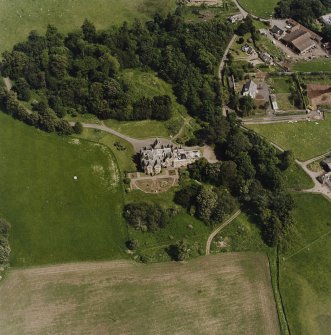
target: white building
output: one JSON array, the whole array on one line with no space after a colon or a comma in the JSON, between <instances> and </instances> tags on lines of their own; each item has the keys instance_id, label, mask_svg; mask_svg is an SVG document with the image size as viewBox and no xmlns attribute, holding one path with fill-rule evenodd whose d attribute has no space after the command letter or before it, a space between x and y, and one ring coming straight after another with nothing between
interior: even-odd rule
<instances>
[{"instance_id":1,"label":"white building","mask_svg":"<svg viewBox=\"0 0 331 335\"><path fill-rule=\"evenodd\" d=\"M243 14L238 14L234 15L228 18L228 20L232 23L239 22L237 21L242 21L244 18Z\"/></svg>"},{"instance_id":2,"label":"white building","mask_svg":"<svg viewBox=\"0 0 331 335\"><path fill-rule=\"evenodd\" d=\"M246 82L243 87L242 94L244 96L249 96L253 99L255 99L257 92L257 84L252 80L250 80Z\"/></svg>"},{"instance_id":3,"label":"white building","mask_svg":"<svg viewBox=\"0 0 331 335\"><path fill-rule=\"evenodd\" d=\"M320 21L326 25L331 25L331 13L329 13L320 17Z\"/></svg>"}]
</instances>

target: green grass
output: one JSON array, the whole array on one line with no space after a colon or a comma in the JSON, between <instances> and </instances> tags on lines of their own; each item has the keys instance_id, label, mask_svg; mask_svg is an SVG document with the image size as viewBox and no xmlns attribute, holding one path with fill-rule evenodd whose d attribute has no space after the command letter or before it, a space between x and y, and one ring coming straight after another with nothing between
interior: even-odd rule
<instances>
[{"instance_id":1,"label":"green grass","mask_svg":"<svg viewBox=\"0 0 331 335\"><path fill-rule=\"evenodd\" d=\"M116 161L112 153L106 146L81 140L44 133L0 113L0 187L1 191L0 202L0 212L12 225L10 240L12 251L11 262L13 266L115 258L124 256L124 244L127 234L126 226L122 218L123 191ZM78 176L77 182L72 178Z\"/></svg>"},{"instance_id":2,"label":"green grass","mask_svg":"<svg viewBox=\"0 0 331 335\"><path fill-rule=\"evenodd\" d=\"M331 139L330 135L331 123L331 117L327 116L326 120L318 121L318 125L314 122L307 122L307 121L295 123L284 123L261 125L249 125L248 127L265 137L269 140L281 146L283 149L292 150L297 159L304 161L329 151L331 150Z\"/></svg>"},{"instance_id":3,"label":"green grass","mask_svg":"<svg viewBox=\"0 0 331 335\"><path fill-rule=\"evenodd\" d=\"M152 17L157 12L162 15L174 10L176 5L175 0L81 0L77 1L69 0L11 0L11 1L0 1L0 28L1 32L0 41L0 52L11 49L14 44L25 39L29 32L34 29L42 33L45 31L47 24L51 24L55 25L63 32L68 32L74 29L79 29L86 17L94 22L98 29L104 29L114 25L118 25L125 21L132 21L136 18L144 21Z\"/></svg>"},{"instance_id":4,"label":"green grass","mask_svg":"<svg viewBox=\"0 0 331 335\"><path fill-rule=\"evenodd\" d=\"M293 64L292 69L293 71L302 72L331 72L331 60L329 59L315 59L317 60L313 60L304 62L300 62Z\"/></svg>"},{"instance_id":5,"label":"green grass","mask_svg":"<svg viewBox=\"0 0 331 335\"><path fill-rule=\"evenodd\" d=\"M309 194L297 194L294 196L297 207L294 214L296 221L296 226L297 234L293 236L290 249L283 255L280 264L280 285L291 332L294 335L329 334L331 322L331 289L330 285L331 277L331 203L321 196Z\"/></svg>"},{"instance_id":6,"label":"green grass","mask_svg":"<svg viewBox=\"0 0 331 335\"><path fill-rule=\"evenodd\" d=\"M293 81L291 77L289 76L285 76L281 77L270 77L268 78L268 82L270 86L274 91L276 94L281 93L290 93L290 89L292 85Z\"/></svg>"},{"instance_id":7,"label":"green grass","mask_svg":"<svg viewBox=\"0 0 331 335\"><path fill-rule=\"evenodd\" d=\"M278 2L278 0L241 0L237 1L240 3L242 7L248 11L250 13L257 16L265 18L270 18L270 16L274 13L274 9L276 6Z\"/></svg>"},{"instance_id":8,"label":"green grass","mask_svg":"<svg viewBox=\"0 0 331 335\"><path fill-rule=\"evenodd\" d=\"M283 172L284 180L285 178L286 187L293 190L298 190L309 189L314 187L314 184L312 180L304 171L301 167L296 164L291 165L286 171Z\"/></svg>"}]
</instances>

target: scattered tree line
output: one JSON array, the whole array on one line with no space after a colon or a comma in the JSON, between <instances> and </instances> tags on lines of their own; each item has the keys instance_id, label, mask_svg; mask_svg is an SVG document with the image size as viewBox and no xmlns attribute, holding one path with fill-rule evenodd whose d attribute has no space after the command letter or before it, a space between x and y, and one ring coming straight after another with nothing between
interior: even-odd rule
<instances>
[{"instance_id":1,"label":"scattered tree line","mask_svg":"<svg viewBox=\"0 0 331 335\"><path fill-rule=\"evenodd\" d=\"M10 253L11 251L8 240L9 237L10 225L5 219L1 218L0 219L0 265L3 266L7 266L9 262Z\"/></svg>"}]
</instances>

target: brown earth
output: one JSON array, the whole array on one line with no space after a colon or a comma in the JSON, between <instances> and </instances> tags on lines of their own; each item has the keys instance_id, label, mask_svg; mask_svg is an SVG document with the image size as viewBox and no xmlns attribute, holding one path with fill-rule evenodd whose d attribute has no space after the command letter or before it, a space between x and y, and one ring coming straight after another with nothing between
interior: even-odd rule
<instances>
[{"instance_id":1,"label":"brown earth","mask_svg":"<svg viewBox=\"0 0 331 335\"><path fill-rule=\"evenodd\" d=\"M279 330L267 258L263 253L230 253L220 255L201 257L186 263L168 263L144 265L126 261L68 264L45 267L10 270L6 278L0 285L0 335L75 334L114 334L143 335L172 334L231 335L236 334L251 335L255 334L268 335L279 334Z\"/></svg>"},{"instance_id":2,"label":"brown earth","mask_svg":"<svg viewBox=\"0 0 331 335\"><path fill-rule=\"evenodd\" d=\"M313 84L308 84L307 87L307 92L311 107L312 105L313 109L315 109L320 105L327 105L331 104L331 85Z\"/></svg>"}]
</instances>

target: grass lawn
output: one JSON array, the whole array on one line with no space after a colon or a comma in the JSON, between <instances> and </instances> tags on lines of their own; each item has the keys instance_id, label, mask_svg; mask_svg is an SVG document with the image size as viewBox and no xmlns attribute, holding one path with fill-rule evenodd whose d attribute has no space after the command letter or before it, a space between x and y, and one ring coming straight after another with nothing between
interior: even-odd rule
<instances>
[{"instance_id":1,"label":"grass lawn","mask_svg":"<svg viewBox=\"0 0 331 335\"><path fill-rule=\"evenodd\" d=\"M291 332L294 335L329 334L331 323L331 285L330 287L331 276L331 203L321 196L309 194L294 194L297 207L294 214L296 220L297 234L292 238L291 247L282 257L280 264L280 286L283 298Z\"/></svg>"},{"instance_id":2,"label":"grass lawn","mask_svg":"<svg viewBox=\"0 0 331 335\"><path fill-rule=\"evenodd\" d=\"M276 94L277 103L280 110L285 111L293 111L297 110L297 109L291 101L290 96L290 94L284 93L278 93L280 94Z\"/></svg>"},{"instance_id":3,"label":"grass lawn","mask_svg":"<svg viewBox=\"0 0 331 335\"><path fill-rule=\"evenodd\" d=\"M320 72L318 71L325 72L331 72L331 60L329 59L315 59L317 60L313 60L304 62L300 62L293 64L292 69L293 71L302 72Z\"/></svg>"},{"instance_id":4,"label":"grass lawn","mask_svg":"<svg viewBox=\"0 0 331 335\"><path fill-rule=\"evenodd\" d=\"M317 122L319 123L312 122L284 123L261 125L249 125L248 127L265 137L269 140L281 146L283 149L292 150L296 158L304 161L329 151L331 150L331 139L330 135L331 123L331 117L327 116L326 120Z\"/></svg>"},{"instance_id":5,"label":"grass lawn","mask_svg":"<svg viewBox=\"0 0 331 335\"><path fill-rule=\"evenodd\" d=\"M102 259L111 259L125 256L124 251L124 243L127 236L127 229L122 217L123 191L116 161L112 153L106 146L70 137L62 137L52 134L46 134L0 113L0 187L1 191L0 202L0 212L12 225L10 240L12 250L11 265L16 266ZM79 177L75 182L74 176Z\"/></svg>"},{"instance_id":6,"label":"grass lawn","mask_svg":"<svg viewBox=\"0 0 331 335\"><path fill-rule=\"evenodd\" d=\"M312 180L304 171L301 167L296 164L293 164L292 166L287 169L284 173L284 178L286 183L286 187L293 190L298 190L309 189L314 187L314 184Z\"/></svg>"},{"instance_id":7,"label":"grass lawn","mask_svg":"<svg viewBox=\"0 0 331 335\"><path fill-rule=\"evenodd\" d=\"M224 335L243 334L259 334L278 335L279 331L267 259L262 253L234 253L204 257L183 263L172 262L144 265L126 261L83 263L15 270L10 270L7 276L0 286L0 333L13 335L30 334L125 334L150 335L197 334L201 335L220 334Z\"/></svg>"},{"instance_id":8,"label":"grass lawn","mask_svg":"<svg viewBox=\"0 0 331 335\"><path fill-rule=\"evenodd\" d=\"M283 93L290 93L290 89L293 83L293 81L291 77L289 76L284 76L282 77L270 77L268 78L268 82L270 86L271 90L272 88L276 94Z\"/></svg>"},{"instance_id":9,"label":"grass lawn","mask_svg":"<svg viewBox=\"0 0 331 335\"><path fill-rule=\"evenodd\" d=\"M257 16L265 18L270 18L274 12L274 9L279 1L277 0L238 0L241 6L245 9L250 13Z\"/></svg>"},{"instance_id":10,"label":"grass lawn","mask_svg":"<svg viewBox=\"0 0 331 335\"><path fill-rule=\"evenodd\" d=\"M132 21L136 18L146 20L152 17L157 12L161 14L166 14L175 9L176 4L176 0L96 0L92 1L88 0L71 1L65 0L11 0L11 1L0 1L0 52L10 49L16 43L24 40L30 31L34 29L42 33L45 31L47 24L51 24L55 25L63 32L67 32L80 27L85 18L87 18L94 22L98 29L103 29L115 24L118 25L125 21Z\"/></svg>"}]
</instances>

